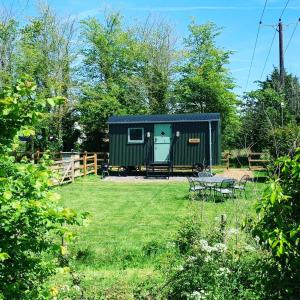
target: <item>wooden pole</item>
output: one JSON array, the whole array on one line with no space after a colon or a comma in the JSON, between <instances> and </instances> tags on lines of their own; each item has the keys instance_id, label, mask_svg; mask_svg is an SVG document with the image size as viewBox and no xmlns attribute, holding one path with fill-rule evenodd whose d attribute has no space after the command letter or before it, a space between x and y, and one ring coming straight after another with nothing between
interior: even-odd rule
<instances>
[{"instance_id":1,"label":"wooden pole","mask_svg":"<svg viewBox=\"0 0 300 300\"><path fill-rule=\"evenodd\" d=\"M71 174L72 178L72 182L74 182L75 176L75 163L73 158L71 162L72 164L72 176Z\"/></svg>"},{"instance_id":2,"label":"wooden pole","mask_svg":"<svg viewBox=\"0 0 300 300\"><path fill-rule=\"evenodd\" d=\"M83 164L84 176L88 175L87 174L87 151L85 151L83 157Z\"/></svg>"},{"instance_id":3,"label":"wooden pole","mask_svg":"<svg viewBox=\"0 0 300 300\"><path fill-rule=\"evenodd\" d=\"M281 19L279 19L278 29L279 35L279 57L280 75L280 80L281 88L285 87L284 86L285 73L284 64L284 57L283 40L283 25Z\"/></svg>"},{"instance_id":4,"label":"wooden pole","mask_svg":"<svg viewBox=\"0 0 300 300\"><path fill-rule=\"evenodd\" d=\"M97 153L94 153L94 174L97 175Z\"/></svg>"}]
</instances>

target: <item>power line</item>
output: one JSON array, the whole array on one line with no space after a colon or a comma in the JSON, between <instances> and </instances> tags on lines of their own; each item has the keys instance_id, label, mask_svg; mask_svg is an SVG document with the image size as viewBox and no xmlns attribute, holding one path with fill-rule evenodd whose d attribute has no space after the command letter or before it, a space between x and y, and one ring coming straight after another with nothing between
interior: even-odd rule
<instances>
[{"instance_id":1,"label":"power line","mask_svg":"<svg viewBox=\"0 0 300 300\"><path fill-rule=\"evenodd\" d=\"M277 26L274 31L274 32L269 49L265 62L263 68L260 79L261 82L262 77L263 77L266 66L272 49L276 35L277 31ZM291 0L287 0L285 5L281 12L279 19L280 23L281 21L281 19L290 1Z\"/></svg>"},{"instance_id":2,"label":"power line","mask_svg":"<svg viewBox=\"0 0 300 300\"><path fill-rule=\"evenodd\" d=\"M296 22L292 33L285 49L284 53L286 53L286 52L288 49L291 42L291 40L292 40L297 28L300 21L300 17L298 21L299 22Z\"/></svg>"},{"instance_id":3,"label":"power line","mask_svg":"<svg viewBox=\"0 0 300 300\"><path fill-rule=\"evenodd\" d=\"M291 0L287 0L286 4L282 11L280 16L279 19L281 19L290 1Z\"/></svg>"},{"instance_id":4,"label":"power line","mask_svg":"<svg viewBox=\"0 0 300 300\"><path fill-rule=\"evenodd\" d=\"M258 27L256 37L252 54L250 65L249 69L246 83L245 90L246 91L248 87L250 77L253 64L253 62L257 46L258 39L261 27L262 21L264 15L268 0L265 0L264 6L262 11Z\"/></svg>"},{"instance_id":5,"label":"power line","mask_svg":"<svg viewBox=\"0 0 300 300\"><path fill-rule=\"evenodd\" d=\"M262 72L260 78L260 82L261 80L263 75L268 61L271 51L273 46L277 31L277 29L275 29L274 32L271 42L267 56L264 64Z\"/></svg>"}]
</instances>

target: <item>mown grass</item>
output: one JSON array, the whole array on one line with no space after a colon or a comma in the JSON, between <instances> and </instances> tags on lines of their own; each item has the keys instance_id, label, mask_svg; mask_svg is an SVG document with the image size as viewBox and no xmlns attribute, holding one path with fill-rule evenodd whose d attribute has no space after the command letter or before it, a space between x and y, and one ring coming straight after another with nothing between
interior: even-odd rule
<instances>
[{"instance_id":1,"label":"mown grass","mask_svg":"<svg viewBox=\"0 0 300 300\"><path fill-rule=\"evenodd\" d=\"M160 277L156 267L160 264L161 257L174 237L181 221L193 212L202 212L203 228L210 231L222 213L227 217L228 226L236 227L240 225L246 215L253 213L253 203L262 191L263 183L250 183L247 192L247 199L240 197L235 200L229 200L217 203L211 202L193 201L189 200L188 186L187 182L176 182L172 181L140 183L130 182L117 182L101 181L98 177L90 176L78 180L73 184L67 185L58 189L64 205L80 212L87 211L91 213L89 225L79 229L78 240L72 250L76 257L75 264L78 271L84 278L83 283L87 289L96 293L101 290L120 290L119 293L124 295L124 299L130 299L130 291L135 285L149 276Z\"/></svg>"}]
</instances>

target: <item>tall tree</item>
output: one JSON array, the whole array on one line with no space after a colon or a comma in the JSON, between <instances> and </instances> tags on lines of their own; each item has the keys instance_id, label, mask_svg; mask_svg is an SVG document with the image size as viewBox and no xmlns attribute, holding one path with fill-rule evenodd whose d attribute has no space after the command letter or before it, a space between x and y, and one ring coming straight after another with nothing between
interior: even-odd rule
<instances>
[{"instance_id":1,"label":"tall tree","mask_svg":"<svg viewBox=\"0 0 300 300\"><path fill-rule=\"evenodd\" d=\"M295 120L300 125L300 87L299 78L293 75L286 72L285 77L285 83L283 87L281 86L279 70L275 67L273 71L267 78L265 81L261 82L261 88L264 89L270 88L277 92L277 93L283 95L284 99L283 105L285 106L284 109L287 113L291 115L291 118Z\"/></svg>"},{"instance_id":2,"label":"tall tree","mask_svg":"<svg viewBox=\"0 0 300 300\"><path fill-rule=\"evenodd\" d=\"M44 123L40 124L38 136L42 138L35 142L43 148L51 148L54 150L62 150L62 138L63 134L62 129L62 120L72 104L73 96L72 88L73 88L71 63L74 59L72 52L71 43L74 32L74 22L61 21L48 6L42 6L39 15L31 20L21 31L18 53L17 70L19 74L26 73L30 75L37 84L37 93L42 97L47 97L64 96L66 101L57 107L49 109L49 113L45 119Z\"/></svg>"},{"instance_id":3,"label":"tall tree","mask_svg":"<svg viewBox=\"0 0 300 300\"><path fill-rule=\"evenodd\" d=\"M15 68L15 55L18 32L17 27L17 22L13 18L8 15L0 15L0 88L4 88L8 84L12 84Z\"/></svg>"},{"instance_id":4,"label":"tall tree","mask_svg":"<svg viewBox=\"0 0 300 300\"><path fill-rule=\"evenodd\" d=\"M299 114L299 92L300 88L298 78L291 74L287 74L284 87L281 84L278 69L275 68L271 74L263 81L259 82L259 86L257 90L247 93L244 98L244 102L241 108L242 124L240 137L240 146L251 148L252 150L260 152L264 150L269 150L273 156L285 155L292 149L299 145L300 137L299 123L300 119Z\"/></svg>"},{"instance_id":5,"label":"tall tree","mask_svg":"<svg viewBox=\"0 0 300 300\"><path fill-rule=\"evenodd\" d=\"M166 113L170 111L170 102L172 81L175 72L176 56L177 52L175 50L176 41L173 36L171 26L162 20L153 19L149 17L143 25L137 27L136 32L137 38L141 45L140 48L142 51L142 63L140 66L141 79L146 94L145 94L148 111L150 114L161 113Z\"/></svg>"},{"instance_id":6,"label":"tall tree","mask_svg":"<svg viewBox=\"0 0 300 300\"><path fill-rule=\"evenodd\" d=\"M103 135L107 126L106 122L108 117L113 114L125 114L146 113L144 92L140 87L139 67L140 55L139 45L134 38L130 31L122 28L121 22L121 18L119 14L111 14L106 17L104 25L94 18L83 21L83 26L82 37L84 41L83 57L83 67L81 73L83 79L82 88L82 95L79 107L81 115L81 120L87 137L86 146L95 148L94 150L99 149L100 145L100 135Z\"/></svg>"},{"instance_id":7,"label":"tall tree","mask_svg":"<svg viewBox=\"0 0 300 300\"><path fill-rule=\"evenodd\" d=\"M239 125L236 108L237 102L236 96L232 90L235 86L232 78L228 70L225 66L229 63L229 58L232 52L218 47L216 43L216 39L221 33L220 29L213 23L207 23L203 25L198 25L193 21L189 26L189 35L184 41L185 51L182 63L179 67L179 78L175 85L175 103L180 112L220 112L222 120L223 143L223 147L227 147L234 142L234 137Z\"/></svg>"}]
</instances>

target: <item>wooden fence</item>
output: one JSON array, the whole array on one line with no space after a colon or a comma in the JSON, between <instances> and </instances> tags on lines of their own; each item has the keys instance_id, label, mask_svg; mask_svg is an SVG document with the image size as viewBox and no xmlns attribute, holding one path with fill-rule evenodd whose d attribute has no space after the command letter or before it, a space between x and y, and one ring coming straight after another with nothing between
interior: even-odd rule
<instances>
[{"instance_id":1,"label":"wooden fence","mask_svg":"<svg viewBox=\"0 0 300 300\"><path fill-rule=\"evenodd\" d=\"M232 155L228 152L224 152L225 153L222 153L221 159L222 165L220 165L224 167L228 170L230 166L230 155Z\"/></svg>"},{"instance_id":2,"label":"wooden fence","mask_svg":"<svg viewBox=\"0 0 300 300\"><path fill-rule=\"evenodd\" d=\"M73 182L76 177L85 176L89 174L97 174L98 166L101 166L102 162L108 158L108 153L104 152L61 152L44 152L40 151L30 152L32 151L20 152L15 151L11 153L16 159L16 161L20 161L24 157L30 160L34 163L38 163L44 154L48 154L53 161L54 159L54 163L51 168L55 171L58 176L53 179L54 184L58 185L70 182Z\"/></svg>"},{"instance_id":3,"label":"wooden fence","mask_svg":"<svg viewBox=\"0 0 300 300\"><path fill-rule=\"evenodd\" d=\"M65 152L61 151L57 152L49 152L37 151L33 152L29 151L23 152L25 151L14 151L10 154L15 157L17 161L24 157L35 162L36 163L40 162L39 161L43 156L46 153L50 155L50 158L56 161L59 161L64 159L65 154L74 154L78 153L81 156L88 155L88 156L92 155L97 154L97 160L99 165L106 159L108 158L108 153L106 152L86 152L88 151L80 152Z\"/></svg>"},{"instance_id":4,"label":"wooden fence","mask_svg":"<svg viewBox=\"0 0 300 300\"><path fill-rule=\"evenodd\" d=\"M56 172L59 178L54 178L53 181L55 185L60 185L74 181L76 177L86 176L89 174L93 174L97 175L98 163L97 152L90 155L86 152L85 152L82 157L61 160L57 161L51 166L52 170Z\"/></svg>"},{"instance_id":5,"label":"wooden fence","mask_svg":"<svg viewBox=\"0 0 300 300\"><path fill-rule=\"evenodd\" d=\"M263 157L267 154L263 153L258 153L250 152L248 156L249 170L261 170L266 168L266 164L270 162L270 160L268 159L266 159Z\"/></svg>"}]
</instances>

